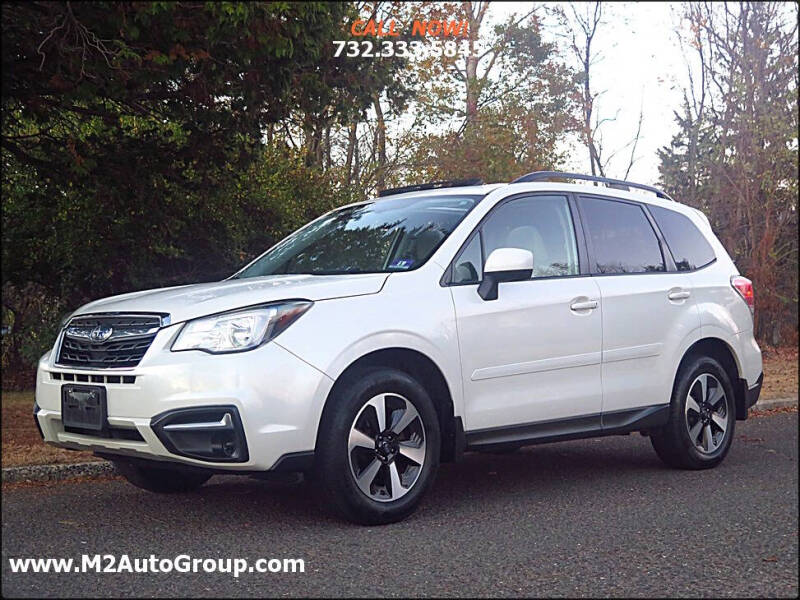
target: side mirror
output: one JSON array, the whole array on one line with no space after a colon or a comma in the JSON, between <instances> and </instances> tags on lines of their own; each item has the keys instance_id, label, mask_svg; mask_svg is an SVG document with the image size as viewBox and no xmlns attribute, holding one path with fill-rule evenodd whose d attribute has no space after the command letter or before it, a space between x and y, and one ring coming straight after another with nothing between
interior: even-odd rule
<instances>
[{"instance_id":1,"label":"side mirror","mask_svg":"<svg viewBox=\"0 0 800 600\"><path fill-rule=\"evenodd\" d=\"M498 296L498 283L503 282L520 281L530 279L533 271L533 254L527 250L516 248L498 248L490 254L484 267L483 279L478 288L478 293L483 300L496 300Z\"/></svg>"}]
</instances>

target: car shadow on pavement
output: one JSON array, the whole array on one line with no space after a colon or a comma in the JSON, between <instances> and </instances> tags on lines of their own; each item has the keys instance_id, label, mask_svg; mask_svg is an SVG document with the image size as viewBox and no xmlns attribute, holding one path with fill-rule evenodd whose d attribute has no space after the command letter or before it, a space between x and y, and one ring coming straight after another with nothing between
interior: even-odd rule
<instances>
[{"instance_id":1,"label":"car shadow on pavement","mask_svg":"<svg viewBox=\"0 0 800 600\"><path fill-rule=\"evenodd\" d=\"M487 510L512 500L563 501L572 495L576 500L586 493L587 487L639 487L652 485L652 479L663 479L666 473L677 473L663 466L644 438L630 436L611 444L598 440L567 442L524 448L509 454L467 453L459 463L442 465L436 481L423 504L423 510L410 519L435 518L444 510L450 518L455 514L472 510L477 501ZM136 501L145 514L162 513L164 521L189 523L213 513L218 526L224 527L227 521L261 526L268 523L297 526L349 527L328 510L313 480L295 484L265 481L239 476L215 476L203 487L193 493L176 495L152 495L130 487L128 493L137 495ZM101 509L114 512L116 503L109 498L109 504Z\"/></svg>"}]
</instances>

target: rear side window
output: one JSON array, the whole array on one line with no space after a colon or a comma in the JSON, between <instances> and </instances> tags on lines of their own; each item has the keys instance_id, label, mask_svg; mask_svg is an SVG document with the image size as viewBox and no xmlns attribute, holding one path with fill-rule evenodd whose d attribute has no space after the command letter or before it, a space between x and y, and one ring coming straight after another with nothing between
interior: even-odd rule
<instances>
[{"instance_id":1,"label":"rear side window","mask_svg":"<svg viewBox=\"0 0 800 600\"><path fill-rule=\"evenodd\" d=\"M666 270L658 239L642 208L638 205L610 200L580 197L582 212L593 252L593 272L604 274L621 274L658 272Z\"/></svg>"},{"instance_id":2,"label":"rear side window","mask_svg":"<svg viewBox=\"0 0 800 600\"><path fill-rule=\"evenodd\" d=\"M675 211L651 205L649 208L669 247L679 271L688 271L704 267L716 259L712 248L706 239L689 218Z\"/></svg>"}]
</instances>

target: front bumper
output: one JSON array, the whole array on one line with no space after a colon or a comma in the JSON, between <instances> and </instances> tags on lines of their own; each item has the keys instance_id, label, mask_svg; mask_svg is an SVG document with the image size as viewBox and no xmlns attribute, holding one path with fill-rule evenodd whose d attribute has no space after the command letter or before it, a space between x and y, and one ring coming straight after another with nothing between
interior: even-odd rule
<instances>
[{"instance_id":1,"label":"front bumper","mask_svg":"<svg viewBox=\"0 0 800 600\"><path fill-rule=\"evenodd\" d=\"M121 370L87 370L56 366L51 352L39 361L36 386L36 418L45 442L65 448L92 451L105 456L125 456L150 460L165 460L217 470L250 472L270 470L286 456L309 454L314 450L320 414L334 381L273 341L252 351L234 354L213 355L197 351L173 353L168 348L181 325L161 329L138 367ZM246 459L237 462L193 458L179 454L153 427L156 418L182 409L232 406L240 418L247 451ZM91 386L102 380L107 398L109 435L103 437L66 431L61 420L61 388L67 374L71 381L85 381Z\"/></svg>"}]
</instances>

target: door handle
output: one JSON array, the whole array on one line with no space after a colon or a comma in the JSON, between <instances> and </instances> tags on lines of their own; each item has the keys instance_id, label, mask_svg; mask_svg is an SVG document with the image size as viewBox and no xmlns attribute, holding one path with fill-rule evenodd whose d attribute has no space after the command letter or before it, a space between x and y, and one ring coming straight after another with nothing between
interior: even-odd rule
<instances>
[{"instance_id":1,"label":"door handle","mask_svg":"<svg viewBox=\"0 0 800 600\"><path fill-rule=\"evenodd\" d=\"M590 301L574 302L570 305L570 309L574 311L597 309L598 303L596 300L588 300Z\"/></svg>"},{"instance_id":2,"label":"door handle","mask_svg":"<svg viewBox=\"0 0 800 600\"><path fill-rule=\"evenodd\" d=\"M683 300L689 298L691 294L689 291L676 291L668 293L668 300Z\"/></svg>"}]
</instances>

